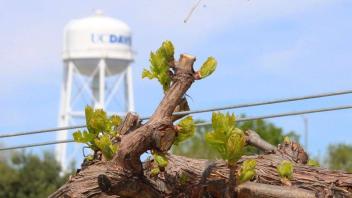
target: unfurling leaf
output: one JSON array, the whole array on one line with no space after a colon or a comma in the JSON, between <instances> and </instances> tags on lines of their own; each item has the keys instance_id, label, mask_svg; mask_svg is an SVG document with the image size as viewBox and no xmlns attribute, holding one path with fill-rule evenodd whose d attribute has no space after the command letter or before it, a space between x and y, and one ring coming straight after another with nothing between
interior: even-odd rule
<instances>
[{"instance_id":1,"label":"unfurling leaf","mask_svg":"<svg viewBox=\"0 0 352 198\"><path fill-rule=\"evenodd\" d=\"M154 76L149 70L143 69L142 76L142 78L146 78L146 77L150 79L153 79L154 77Z\"/></svg>"},{"instance_id":2,"label":"unfurling leaf","mask_svg":"<svg viewBox=\"0 0 352 198\"><path fill-rule=\"evenodd\" d=\"M113 127L117 128L122 122L122 121L121 117L120 117L116 115L112 115L110 118L111 123Z\"/></svg>"},{"instance_id":3,"label":"unfurling leaf","mask_svg":"<svg viewBox=\"0 0 352 198\"><path fill-rule=\"evenodd\" d=\"M248 170L255 169L256 165L256 160L252 159L248 159L250 160L245 160L242 165L242 169L244 170Z\"/></svg>"},{"instance_id":4,"label":"unfurling leaf","mask_svg":"<svg viewBox=\"0 0 352 198\"><path fill-rule=\"evenodd\" d=\"M250 180L256 175L255 166L256 168L256 161L252 159L248 160L246 160L244 161L240 170L239 177L238 177L240 184Z\"/></svg>"},{"instance_id":5,"label":"unfurling leaf","mask_svg":"<svg viewBox=\"0 0 352 198\"><path fill-rule=\"evenodd\" d=\"M249 181L256 175L256 171L254 170L248 170L242 173L241 174L239 178L239 183L241 184L247 181Z\"/></svg>"},{"instance_id":6,"label":"unfurling leaf","mask_svg":"<svg viewBox=\"0 0 352 198\"><path fill-rule=\"evenodd\" d=\"M160 169L157 167L152 169L151 168L150 175L151 177L155 177L156 176L160 173Z\"/></svg>"},{"instance_id":7,"label":"unfurling leaf","mask_svg":"<svg viewBox=\"0 0 352 198\"><path fill-rule=\"evenodd\" d=\"M85 157L85 160L90 161L91 161L95 158L94 157L93 155L87 155L89 156Z\"/></svg>"},{"instance_id":8,"label":"unfurling leaf","mask_svg":"<svg viewBox=\"0 0 352 198\"><path fill-rule=\"evenodd\" d=\"M174 49L173 44L169 41L164 41L159 49L155 52L151 52L149 62L150 60L150 70L144 69L142 73L142 78L145 78L152 79L156 78L162 86L164 91L166 91L170 88L171 80L169 72L170 67L169 66L169 62L174 60Z\"/></svg>"},{"instance_id":9,"label":"unfurling leaf","mask_svg":"<svg viewBox=\"0 0 352 198\"><path fill-rule=\"evenodd\" d=\"M89 106L88 105L85 109L86 120L87 128L89 132L90 133L97 134L100 132L106 131L110 131L111 129L111 125L108 123L110 122L108 118L107 117L106 112L101 109L98 109L94 110Z\"/></svg>"},{"instance_id":10,"label":"unfurling leaf","mask_svg":"<svg viewBox=\"0 0 352 198\"><path fill-rule=\"evenodd\" d=\"M94 152L101 151L103 155L106 159L110 160L117 151L118 145L112 143L111 139L118 136L116 129L120 125L122 120L119 116L115 115L108 118L107 114L104 110L100 109L95 110L88 105L85 109L86 121L87 129L89 130L81 131L79 130L73 133L73 137L76 142L84 143L88 145Z\"/></svg>"},{"instance_id":11,"label":"unfurling leaf","mask_svg":"<svg viewBox=\"0 0 352 198\"><path fill-rule=\"evenodd\" d=\"M210 75L215 71L217 64L217 62L215 58L213 57L208 57L208 59L204 62L199 71L200 78L202 79Z\"/></svg>"},{"instance_id":12,"label":"unfurling leaf","mask_svg":"<svg viewBox=\"0 0 352 198\"><path fill-rule=\"evenodd\" d=\"M191 137L194 135L195 129L196 127L192 117L190 116L188 116L180 121L177 125L179 128L179 130L177 136L175 140L175 144L177 145L181 142L182 142Z\"/></svg>"},{"instance_id":13,"label":"unfurling leaf","mask_svg":"<svg viewBox=\"0 0 352 198\"><path fill-rule=\"evenodd\" d=\"M228 139L226 146L228 154L228 159L229 163L233 163L232 164L238 161L243 154L244 150L245 142L245 138L244 133L240 130L234 130L234 132L232 133Z\"/></svg>"},{"instance_id":14,"label":"unfurling leaf","mask_svg":"<svg viewBox=\"0 0 352 198\"><path fill-rule=\"evenodd\" d=\"M171 41L167 40L163 42L162 45L161 49L162 49L164 53L164 57L165 57L167 61L172 61L174 58L174 47Z\"/></svg>"},{"instance_id":15,"label":"unfurling leaf","mask_svg":"<svg viewBox=\"0 0 352 198\"><path fill-rule=\"evenodd\" d=\"M165 168L168 164L168 160L165 155L160 153L154 152L153 155L154 159L157 164L159 168Z\"/></svg>"},{"instance_id":16,"label":"unfurling leaf","mask_svg":"<svg viewBox=\"0 0 352 198\"><path fill-rule=\"evenodd\" d=\"M86 131L81 132L79 129L78 131L77 131L73 133L73 137L75 142L84 143L88 143L93 141L95 137L95 135Z\"/></svg>"},{"instance_id":17,"label":"unfurling leaf","mask_svg":"<svg viewBox=\"0 0 352 198\"><path fill-rule=\"evenodd\" d=\"M104 157L109 160L112 159L113 155L117 152L117 146L112 144L112 143L108 135L106 134L97 139L95 139L95 143L97 147L101 150Z\"/></svg>"},{"instance_id":18,"label":"unfurling leaf","mask_svg":"<svg viewBox=\"0 0 352 198\"><path fill-rule=\"evenodd\" d=\"M290 162L286 160L283 160L277 167L277 169L278 173L281 178L290 179L292 179L293 173L293 164Z\"/></svg>"},{"instance_id":19,"label":"unfurling leaf","mask_svg":"<svg viewBox=\"0 0 352 198\"><path fill-rule=\"evenodd\" d=\"M89 123L87 123L94 131L98 133L104 131L106 131L106 126L108 121L107 117L106 112L101 109L97 109L96 111L95 109L93 116L89 121Z\"/></svg>"},{"instance_id":20,"label":"unfurling leaf","mask_svg":"<svg viewBox=\"0 0 352 198\"><path fill-rule=\"evenodd\" d=\"M92 107L88 106L86 106L85 109L85 113L87 128L89 132L93 133L93 130L90 124L89 124L91 119L94 115L93 116L94 112L94 109Z\"/></svg>"},{"instance_id":21,"label":"unfurling leaf","mask_svg":"<svg viewBox=\"0 0 352 198\"><path fill-rule=\"evenodd\" d=\"M320 167L320 166L319 162L311 159L309 159L307 163L307 165L314 167Z\"/></svg>"},{"instance_id":22,"label":"unfurling leaf","mask_svg":"<svg viewBox=\"0 0 352 198\"><path fill-rule=\"evenodd\" d=\"M287 136L285 136L284 139L284 143L286 144L290 144L291 142L290 138Z\"/></svg>"},{"instance_id":23,"label":"unfurling leaf","mask_svg":"<svg viewBox=\"0 0 352 198\"><path fill-rule=\"evenodd\" d=\"M243 151L245 144L245 137L243 132L239 129L235 127L235 117L234 115L218 113L214 112L212 116L212 123L213 131L206 133L205 138L206 142L213 148L218 151L221 156L225 160L227 160L229 164L233 164L243 155Z\"/></svg>"}]
</instances>

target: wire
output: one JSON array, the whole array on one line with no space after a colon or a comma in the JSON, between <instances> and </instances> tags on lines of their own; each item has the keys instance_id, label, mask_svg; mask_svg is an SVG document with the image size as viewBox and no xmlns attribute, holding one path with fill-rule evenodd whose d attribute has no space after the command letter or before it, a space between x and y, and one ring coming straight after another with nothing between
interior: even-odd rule
<instances>
[{"instance_id":1,"label":"wire","mask_svg":"<svg viewBox=\"0 0 352 198\"><path fill-rule=\"evenodd\" d=\"M4 134L0 135L0 138L4 138L17 136L28 135L42 133L53 132L57 131L73 129L82 128L86 127L86 125L77 125L75 126L61 127L45 129L30 131L26 131L22 132L12 133Z\"/></svg>"},{"instance_id":2,"label":"wire","mask_svg":"<svg viewBox=\"0 0 352 198\"><path fill-rule=\"evenodd\" d=\"M249 103L236 104L234 105L217 107L213 108L202 109L189 111L176 112L172 115L184 115L200 113L215 111L219 111L229 109L236 109L240 108L258 106L274 104L288 102L303 100L310 99L326 97L341 95L347 94L351 94L352 90L342 90L344 91L339 91L323 93L319 94L302 96L298 97L287 98L272 100L271 100ZM13 137L18 136L35 134L42 133L54 132L63 130L74 129L83 128L87 126L85 125L78 125L74 126L66 127L52 128L39 130L31 131L16 132L16 133L1 134L0 137L1 138ZM141 117L141 120L146 120L150 118L150 116L146 117Z\"/></svg>"},{"instance_id":3,"label":"wire","mask_svg":"<svg viewBox=\"0 0 352 198\"><path fill-rule=\"evenodd\" d=\"M242 118L237 119L236 122L241 122L255 120L272 118L281 117L291 116L298 115L315 113L332 111L348 109L352 109L352 105L344 105L346 106L342 106L327 108L322 108L309 110L301 111L296 111L278 114L272 114L261 116ZM57 141L34 144L23 145L11 147L0 148L0 151L16 149L23 148L39 146L40 146L63 143L70 143L75 141L71 139L69 140ZM197 123L196 126L200 126L211 125L211 123L209 122L205 122L203 123Z\"/></svg>"},{"instance_id":4,"label":"wire","mask_svg":"<svg viewBox=\"0 0 352 198\"><path fill-rule=\"evenodd\" d=\"M334 96L347 94L351 94L352 90L343 90L345 91L340 91L323 93L319 94L302 96L298 97L287 98L272 100L263 101L250 103L245 103L232 105L219 107L204 109L190 111L176 112L172 114L174 115L183 115L201 113L215 111L219 111L229 109L234 109L248 107L258 106L274 104L302 100L318 98Z\"/></svg>"},{"instance_id":5,"label":"wire","mask_svg":"<svg viewBox=\"0 0 352 198\"><path fill-rule=\"evenodd\" d=\"M278 114L273 114L261 116L252 117L242 118L236 119L236 122L241 122L254 120L265 119L290 116L298 115L315 113L332 111L348 109L352 109L352 105L344 105L346 106L342 106L327 108L322 108L310 110L300 111L296 111ZM198 123L197 126L211 125L211 122L205 122L203 123Z\"/></svg>"},{"instance_id":6,"label":"wire","mask_svg":"<svg viewBox=\"0 0 352 198\"><path fill-rule=\"evenodd\" d=\"M50 145L55 144L68 143L74 142L74 140L70 139L69 140L53 141L49 142L37 143L31 144L27 144L16 146L10 147L0 148L0 151L11 150L25 148L41 146Z\"/></svg>"}]
</instances>

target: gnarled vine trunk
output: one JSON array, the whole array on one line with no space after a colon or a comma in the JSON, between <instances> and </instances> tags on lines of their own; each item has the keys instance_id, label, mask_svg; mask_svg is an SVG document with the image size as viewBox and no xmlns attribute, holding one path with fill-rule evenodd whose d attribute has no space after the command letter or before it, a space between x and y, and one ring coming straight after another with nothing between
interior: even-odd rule
<instances>
[{"instance_id":1,"label":"gnarled vine trunk","mask_svg":"<svg viewBox=\"0 0 352 198\"><path fill-rule=\"evenodd\" d=\"M108 161L99 158L89 163L84 163L81 170L71 177L67 183L49 197L63 197L157 197L227 197L226 189L231 185L229 181L229 169L224 161L209 161L189 158L167 154L168 164L164 171L155 177L150 176L153 160L149 159L142 163L140 159L141 154L149 150L167 153L174 141L178 131L173 122L181 116L172 116L172 112L185 110L188 106L184 96L186 92L198 77L193 68L195 57L183 54L178 62L171 63L172 75L172 84L155 112L146 124L140 124L137 115L129 114L119 129L121 137L115 140L119 145L119 150L112 160ZM263 140L253 131L246 131L246 142L263 150L266 154L251 156L243 156L237 163L237 172L244 159L255 159L257 163L256 170L256 175L252 181L246 182L235 187L235 196L240 197L352 197L352 175L341 171L331 171L323 168L313 167L306 165L308 157L300 145L292 142L286 142L276 148ZM277 172L276 167L282 160L290 160L294 166L293 177L290 181L290 185L282 181Z\"/></svg>"}]
</instances>

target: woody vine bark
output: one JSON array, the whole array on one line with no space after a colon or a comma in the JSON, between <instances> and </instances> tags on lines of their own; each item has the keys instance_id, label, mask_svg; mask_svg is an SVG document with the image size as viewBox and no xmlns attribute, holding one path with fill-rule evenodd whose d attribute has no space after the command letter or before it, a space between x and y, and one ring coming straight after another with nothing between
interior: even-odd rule
<instances>
[{"instance_id":1,"label":"woody vine bark","mask_svg":"<svg viewBox=\"0 0 352 198\"><path fill-rule=\"evenodd\" d=\"M104 157L99 149L95 149L94 158L83 163L81 169L76 174L71 176L68 182L49 197L181 197L228 197L232 196L247 197L352 197L352 175L344 172L332 171L307 165L308 157L299 144L288 141L276 148L263 140L253 131L245 131L245 143L255 146L263 150L266 154L255 156L243 156L234 164L232 172L223 160L211 162L206 160L191 159L167 154L175 140L180 134L180 130L173 122L183 116L172 116L175 111L181 111L189 109L184 96L193 83L202 78L201 73L192 68L196 59L193 55L182 54L177 62L171 58L167 60L169 68L168 73L171 81L164 81L165 95L161 102L148 122L142 124L137 114L129 113L124 120L116 130L116 135L110 138L113 145L118 145L118 151L110 158ZM256 175L246 182L241 184L231 181L236 178L229 179L233 175L241 171L241 165L248 159L254 159L256 163L255 171ZM168 160L167 166L162 168L160 174L152 174L156 159L149 159L144 162L140 160L141 154L150 151L164 155ZM294 168L292 177L288 182L284 182L277 170L277 166L284 160L291 162Z\"/></svg>"}]
</instances>

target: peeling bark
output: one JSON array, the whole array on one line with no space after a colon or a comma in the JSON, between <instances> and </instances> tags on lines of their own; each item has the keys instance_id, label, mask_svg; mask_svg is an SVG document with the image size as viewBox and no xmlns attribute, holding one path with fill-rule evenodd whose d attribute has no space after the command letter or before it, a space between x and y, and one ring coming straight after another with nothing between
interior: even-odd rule
<instances>
[{"instance_id":1,"label":"peeling bark","mask_svg":"<svg viewBox=\"0 0 352 198\"><path fill-rule=\"evenodd\" d=\"M150 161L144 162L144 176L136 176L116 166L110 162L100 163L93 164L86 169L80 172L75 176L55 193L50 197L93 197L97 197L109 195L116 195L128 197L224 197L229 180L229 169L224 161L215 161L210 163L206 160L192 159L180 156L168 155L169 163L165 170L157 177L150 177ZM287 156L278 153L253 156L244 156L238 163L238 168L245 159L255 159L257 162L256 170L257 174L254 180L240 185L236 188L238 197L280 197L288 192L287 197L352 197L352 174L344 173L340 171L332 171L322 168L312 167L302 164L294 163L294 168L293 179L291 180L292 186L285 186L282 182L276 170L276 166L283 160L288 160ZM111 186L104 191L99 187L98 176L105 175L108 179ZM206 178L202 180L204 172L208 171Z\"/></svg>"}]
</instances>

